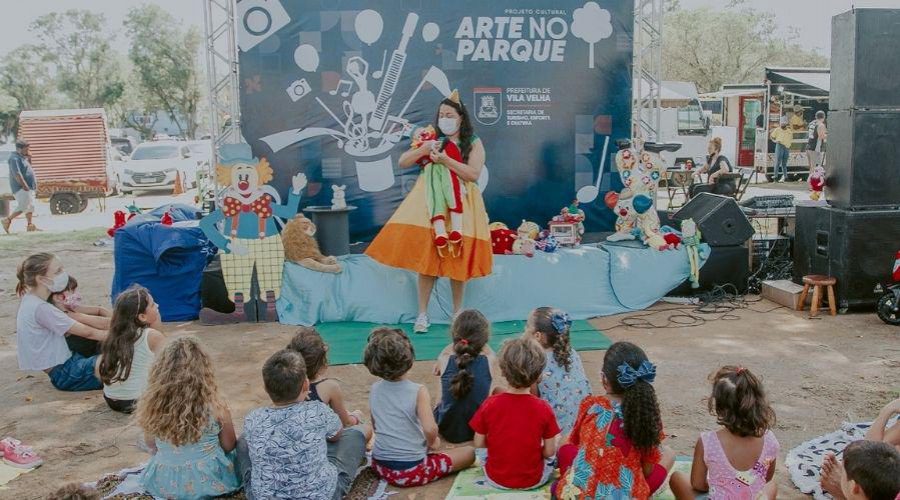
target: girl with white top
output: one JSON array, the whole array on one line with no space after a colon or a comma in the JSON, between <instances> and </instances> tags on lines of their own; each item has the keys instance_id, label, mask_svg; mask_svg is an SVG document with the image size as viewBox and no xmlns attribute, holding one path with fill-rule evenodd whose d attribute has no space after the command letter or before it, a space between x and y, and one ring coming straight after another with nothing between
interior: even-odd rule
<instances>
[{"instance_id":1,"label":"girl with white top","mask_svg":"<svg viewBox=\"0 0 900 500\"><path fill-rule=\"evenodd\" d=\"M98 377L103 383L104 398L111 409L124 413L131 413L137 400L146 388L149 373L155 354L161 350L166 340L164 335L152 327L160 324L160 315L158 306L147 289L139 285L134 285L120 294L116 299L108 337L102 344L100 359L98 363Z\"/></svg>"},{"instance_id":2,"label":"girl with white top","mask_svg":"<svg viewBox=\"0 0 900 500\"><path fill-rule=\"evenodd\" d=\"M101 389L101 383L95 375L96 356L86 357L70 351L65 338L67 334L103 342L107 335L106 331L90 327L71 318L48 302L49 294L63 291L67 286L69 278L58 258L49 253L38 253L29 256L18 266L17 273L18 282L16 290L21 299L16 319L18 364L21 370L43 371L47 373L53 386L62 391L84 391Z\"/></svg>"}]
</instances>

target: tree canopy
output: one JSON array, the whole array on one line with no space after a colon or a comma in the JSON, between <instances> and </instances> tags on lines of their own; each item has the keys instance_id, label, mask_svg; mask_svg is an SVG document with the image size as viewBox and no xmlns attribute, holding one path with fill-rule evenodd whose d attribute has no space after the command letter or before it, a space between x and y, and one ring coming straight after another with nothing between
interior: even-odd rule
<instances>
[{"instance_id":1,"label":"tree canopy","mask_svg":"<svg viewBox=\"0 0 900 500\"><path fill-rule=\"evenodd\" d=\"M725 83L762 83L765 66L816 67L828 66L828 58L816 52L806 49L799 45L795 31L791 30L787 36L778 35L775 13L756 10L745 0L733 0L726 10L715 10L705 7L683 10L677 2L668 2L664 17L663 40L663 65L664 79L695 82L700 92L716 91Z\"/></svg>"}]
</instances>

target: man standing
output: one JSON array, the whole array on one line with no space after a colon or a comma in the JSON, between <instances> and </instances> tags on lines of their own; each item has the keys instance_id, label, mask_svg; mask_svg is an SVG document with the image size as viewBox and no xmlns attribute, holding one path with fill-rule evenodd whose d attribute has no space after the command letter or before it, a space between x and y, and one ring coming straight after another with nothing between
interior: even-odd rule
<instances>
[{"instance_id":1,"label":"man standing","mask_svg":"<svg viewBox=\"0 0 900 500\"><path fill-rule=\"evenodd\" d=\"M783 115L780 119L780 126L772 131L770 135L771 139L775 142L775 155L774 182L784 182L787 176L787 164L789 156L789 152L793 139L793 132L788 128L789 120L787 116Z\"/></svg>"},{"instance_id":2,"label":"man standing","mask_svg":"<svg viewBox=\"0 0 900 500\"><path fill-rule=\"evenodd\" d=\"M808 141L806 150L809 163L809 174L812 175L816 166L822 164L824 154L826 149L827 131L825 123L825 112L820 110L815 113L815 120L810 123L808 129Z\"/></svg>"},{"instance_id":3,"label":"man standing","mask_svg":"<svg viewBox=\"0 0 900 500\"><path fill-rule=\"evenodd\" d=\"M15 218L24 212L27 223L27 231L38 231L32 221L34 206L36 183L34 173L30 163L29 144L25 141L19 139L16 143L16 152L11 155L8 160L10 173L9 178L11 190L15 198L17 206L10 216L0 221L5 232L9 233L10 225Z\"/></svg>"}]
</instances>

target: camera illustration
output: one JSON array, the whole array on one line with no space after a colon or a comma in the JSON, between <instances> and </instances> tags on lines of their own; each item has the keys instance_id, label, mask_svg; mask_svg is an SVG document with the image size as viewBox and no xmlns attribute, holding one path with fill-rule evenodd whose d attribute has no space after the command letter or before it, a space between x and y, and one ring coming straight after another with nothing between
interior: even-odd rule
<instances>
[{"instance_id":1,"label":"camera illustration","mask_svg":"<svg viewBox=\"0 0 900 500\"><path fill-rule=\"evenodd\" d=\"M293 102L297 102L311 91L311 88L308 82L305 78L301 78L300 80L296 80L290 84L286 91Z\"/></svg>"},{"instance_id":2,"label":"camera illustration","mask_svg":"<svg viewBox=\"0 0 900 500\"><path fill-rule=\"evenodd\" d=\"M242 0L237 2L237 35L239 48L245 53L288 24L290 21L290 17L279 0Z\"/></svg>"}]
</instances>

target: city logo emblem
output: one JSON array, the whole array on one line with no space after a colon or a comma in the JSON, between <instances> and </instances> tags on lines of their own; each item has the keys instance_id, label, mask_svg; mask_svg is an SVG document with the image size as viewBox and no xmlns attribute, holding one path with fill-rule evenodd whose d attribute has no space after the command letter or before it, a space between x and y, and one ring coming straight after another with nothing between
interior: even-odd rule
<instances>
[{"instance_id":1,"label":"city logo emblem","mask_svg":"<svg viewBox=\"0 0 900 500\"><path fill-rule=\"evenodd\" d=\"M476 110L475 117L478 122L484 125L493 125L499 121L503 113L502 104L502 89L498 87L476 87L473 91L473 102Z\"/></svg>"}]
</instances>

